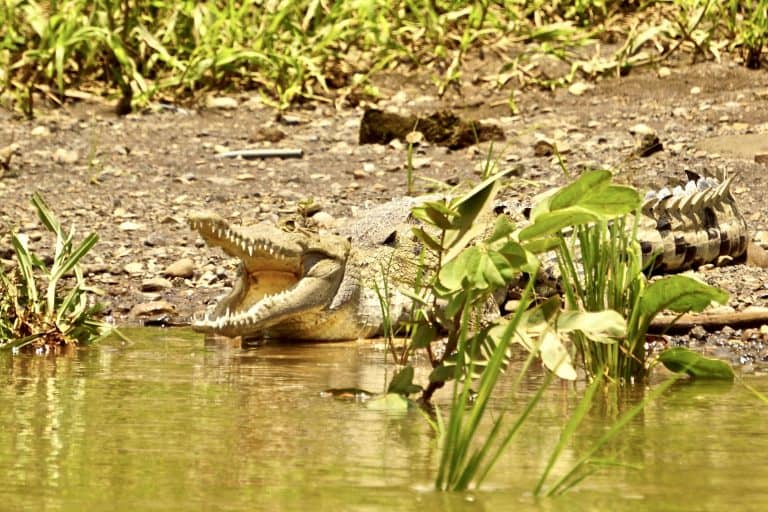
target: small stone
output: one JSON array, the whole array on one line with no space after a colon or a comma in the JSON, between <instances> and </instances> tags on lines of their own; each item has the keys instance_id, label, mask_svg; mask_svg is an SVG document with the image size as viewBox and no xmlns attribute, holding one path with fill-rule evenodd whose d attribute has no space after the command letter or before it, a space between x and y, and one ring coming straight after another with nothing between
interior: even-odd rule
<instances>
[{"instance_id":1,"label":"small stone","mask_svg":"<svg viewBox=\"0 0 768 512\"><path fill-rule=\"evenodd\" d=\"M54 152L53 156L53 160L59 163L68 164L73 164L77 162L79 158L78 152L74 150L70 150L63 148L59 148Z\"/></svg>"},{"instance_id":2,"label":"small stone","mask_svg":"<svg viewBox=\"0 0 768 512\"><path fill-rule=\"evenodd\" d=\"M155 277L157 278L146 279L141 282L140 290L143 292L155 292L163 290L172 288L172 283L167 279L160 277Z\"/></svg>"},{"instance_id":3,"label":"small stone","mask_svg":"<svg viewBox=\"0 0 768 512\"><path fill-rule=\"evenodd\" d=\"M568 88L568 92L575 96L580 96L593 87L593 86L582 81L571 84Z\"/></svg>"},{"instance_id":4,"label":"small stone","mask_svg":"<svg viewBox=\"0 0 768 512\"><path fill-rule=\"evenodd\" d=\"M634 153L640 157L647 157L659 151L663 150L663 146L660 141L654 129L644 123L640 123L633 126L629 129L630 133L634 135L636 139Z\"/></svg>"},{"instance_id":5,"label":"small stone","mask_svg":"<svg viewBox=\"0 0 768 512\"><path fill-rule=\"evenodd\" d=\"M658 69L657 74L659 78L666 78L670 76L671 72L670 68L666 67L667 66L663 66Z\"/></svg>"},{"instance_id":6,"label":"small stone","mask_svg":"<svg viewBox=\"0 0 768 512\"><path fill-rule=\"evenodd\" d=\"M194 275L195 266L193 261L189 258L183 258L168 266L163 273L164 276L171 277L192 278Z\"/></svg>"},{"instance_id":7,"label":"small stone","mask_svg":"<svg viewBox=\"0 0 768 512\"><path fill-rule=\"evenodd\" d=\"M428 167L432 164L432 159L428 157L418 157L412 159L412 164L414 169L419 169Z\"/></svg>"},{"instance_id":8,"label":"small stone","mask_svg":"<svg viewBox=\"0 0 768 512\"><path fill-rule=\"evenodd\" d=\"M144 266L142 262L132 262L123 266L124 273L133 274L140 274L144 271Z\"/></svg>"},{"instance_id":9,"label":"small stone","mask_svg":"<svg viewBox=\"0 0 768 512\"><path fill-rule=\"evenodd\" d=\"M534 156L539 157L544 157L553 155L555 150L554 148L554 144L551 140L544 138L539 138L534 144Z\"/></svg>"},{"instance_id":10,"label":"small stone","mask_svg":"<svg viewBox=\"0 0 768 512\"><path fill-rule=\"evenodd\" d=\"M706 338L708 333L702 326L698 325L690 330L689 334L691 338L698 340L702 340Z\"/></svg>"},{"instance_id":11,"label":"small stone","mask_svg":"<svg viewBox=\"0 0 768 512\"><path fill-rule=\"evenodd\" d=\"M211 109L215 109L230 110L238 108L239 104L234 98L223 96L218 97L216 96L209 96L207 99L206 106Z\"/></svg>"},{"instance_id":12,"label":"small stone","mask_svg":"<svg viewBox=\"0 0 768 512\"><path fill-rule=\"evenodd\" d=\"M175 312L175 307L167 301L160 300L150 302L137 304L130 310L129 317L135 318L153 316L167 314L171 314Z\"/></svg>"},{"instance_id":13,"label":"small stone","mask_svg":"<svg viewBox=\"0 0 768 512\"><path fill-rule=\"evenodd\" d=\"M144 227L142 224L130 221L125 221L118 225L118 229L122 231L135 231L143 229Z\"/></svg>"},{"instance_id":14,"label":"small stone","mask_svg":"<svg viewBox=\"0 0 768 512\"><path fill-rule=\"evenodd\" d=\"M30 134L33 136L44 137L50 135L50 129L47 127L42 125L38 125L31 130Z\"/></svg>"},{"instance_id":15,"label":"small stone","mask_svg":"<svg viewBox=\"0 0 768 512\"><path fill-rule=\"evenodd\" d=\"M699 95L702 91L701 87L697 86L695 86L690 89L690 94L693 95Z\"/></svg>"},{"instance_id":16,"label":"small stone","mask_svg":"<svg viewBox=\"0 0 768 512\"><path fill-rule=\"evenodd\" d=\"M283 140L286 136L285 132L274 126L267 125L256 129L249 138L249 142L270 142L275 143Z\"/></svg>"}]
</instances>

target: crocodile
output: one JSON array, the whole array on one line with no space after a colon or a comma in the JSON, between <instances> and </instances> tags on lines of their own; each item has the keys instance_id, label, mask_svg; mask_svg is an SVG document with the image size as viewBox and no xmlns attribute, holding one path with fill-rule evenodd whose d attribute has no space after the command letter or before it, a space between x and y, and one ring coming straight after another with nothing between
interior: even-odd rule
<instances>
[{"instance_id":1,"label":"crocodile","mask_svg":"<svg viewBox=\"0 0 768 512\"><path fill-rule=\"evenodd\" d=\"M348 340L381 335L386 321L379 295L387 293L387 320L395 325L408 320L412 301L400 288L408 288L417 273L421 244L412 236L410 209L424 199L405 197L368 209L365 214L332 234L308 232L289 232L264 224L248 227L232 225L216 214L207 212L190 215L189 224L210 246L221 247L227 254L240 260L239 274L232 290L204 317L193 321L193 329L233 337L308 340ZM748 241L747 226L730 191L732 177L723 180L691 176L685 186L649 192L643 201L637 234L645 260L653 259L658 272L675 272L717 261L720 257L740 258L745 255Z\"/></svg>"}]
</instances>

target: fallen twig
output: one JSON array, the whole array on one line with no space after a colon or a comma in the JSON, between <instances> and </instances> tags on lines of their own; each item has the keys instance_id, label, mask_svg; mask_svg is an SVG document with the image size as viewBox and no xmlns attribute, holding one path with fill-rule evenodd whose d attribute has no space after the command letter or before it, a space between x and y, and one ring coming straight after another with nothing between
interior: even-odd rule
<instances>
[{"instance_id":1,"label":"fallen twig","mask_svg":"<svg viewBox=\"0 0 768 512\"><path fill-rule=\"evenodd\" d=\"M267 148L265 149L249 149L228 151L215 155L215 158L221 159L226 158L235 158L240 157L244 159L271 158L301 158L303 155L303 149L279 149Z\"/></svg>"}]
</instances>

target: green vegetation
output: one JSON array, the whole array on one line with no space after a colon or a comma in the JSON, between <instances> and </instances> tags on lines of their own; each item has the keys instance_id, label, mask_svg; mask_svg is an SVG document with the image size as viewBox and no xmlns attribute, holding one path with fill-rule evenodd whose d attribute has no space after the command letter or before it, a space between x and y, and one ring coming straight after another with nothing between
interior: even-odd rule
<instances>
[{"instance_id":1,"label":"green vegetation","mask_svg":"<svg viewBox=\"0 0 768 512\"><path fill-rule=\"evenodd\" d=\"M89 292L94 291L87 287L78 263L98 240L98 235L91 233L75 247L73 241L74 231L65 234L51 210L41 197L35 194L31 200L43 224L56 238L52 264L48 267L44 260L30 251L27 236L18 232L12 235L12 244L17 258L17 266L0 272L0 349L18 349L29 346L50 348L75 343L85 343L112 330L111 326L94 319L100 308L89 301ZM63 281L68 278L75 280L68 290ZM48 283L41 286L41 278Z\"/></svg>"},{"instance_id":2,"label":"green vegetation","mask_svg":"<svg viewBox=\"0 0 768 512\"><path fill-rule=\"evenodd\" d=\"M535 494L561 494L594 470L590 457L644 407L645 401L629 410L567 474L545 490L551 468L591 406L598 386L607 381L620 385L643 382L650 364L645 346L646 332L654 316L666 309L678 312L701 311L713 301L724 302L728 295L686 276L670 276L650 282L646 279L637 237L636 216L640 201L636 189L613 184L609 171L588 171L564 187L552 191L533 207L530 224L521 229L512 225L506 216L491 213L500 175L492 175L463 197L426 202L413 209L412 215L423 223L412 230L424 246L421 275L412 293L415 302L409 339L395 360L404 367L393 377L387 392L406 396L420 392L421 403L429 404L434 391L453 381L450 415L446 421L438 412L436 426L440 436L441 458L435 486L441 490L463 490L479 486L537 404L550 381L557 377L575 381L578 367L591 383L577 408L564 427L561 439L536 487ZM511 421L506 410L495 417L488 428L486 413L492 394L508 362L511 343L520 343L530 354L516 378L516 386L537 356L550 371L548 378ZM699 378L734 379L730 366L677 347L663 352L658 360L673 371ZM546 259L553 249L565 298L557 297L535 303L534 298L540 263L537 254ZM527 283L510 318L493 315L497 296L511 283ZM426 388L413 382L414 372L407 357L417 350L424 350L434 366ZM669 387L678 375L646 396L649 401ZM434 344L440 331L446 333L441 352ZM380 297L387 297L386 267ZM484 439L478 439L484 427L490 429Z\"/></svg>"},{"instance_id":3,"label":"green vegetation","mask_svg":"<svg viewBox=\"0 0 768 512\"><path fill-rule=\"evenodd\" d=\"M120 97L119 110L126 112L132 101L142 104L151 98L195 98L208 91L230 88L259 90L264 99L280 109L304 99L328 101L360 94L377 94L369 79L379 71L400 67L408 71L417 69L431 76L438 94L460 84L466 59L492 59L487 77L500 86L513 83L518 88L533 84L550 87L607 74L624 74L634 67L660 62L682 50L706 58L718 58L723 51L736 50L748 67L759 67L768 29L767 0L676 0L672 2L596 0L466 2L457 0L426 0L323 2L316 0L227 1L67 0L52 1L2 0L0 4L0 83L5 99L31 116L35 93L59 103L73 90L85 90ZM545 55L552 58L547 62L537 58Z\"/></svg>"}]
</instances>

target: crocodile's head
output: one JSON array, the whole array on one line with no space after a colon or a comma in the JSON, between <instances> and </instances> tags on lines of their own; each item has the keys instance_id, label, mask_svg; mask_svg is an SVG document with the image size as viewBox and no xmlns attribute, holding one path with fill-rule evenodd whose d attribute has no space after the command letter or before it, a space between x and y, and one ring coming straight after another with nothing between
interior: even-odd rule
<instances>
[{"instance_id":1,"label":"crocodile's head","mask_svg":"<svg viewBox=\"0 0 768 512\"><path fill-rule=\"evenodd\" d=\"M193 328L203 332L248 338L269 336L307 338L313 338L313 329L321 330L329 314L327 310L341 283L350 246L348 241L343 237L286 232L265 224L246 227L232 226L218 215L206 212L191 215L188 220L190 226L199 233L208 245L222 248L226 254L240 259L240 270L232 291L220 300L213 310L208 312L204 318L193 321Z\"/></svg>"}]
</instances>

